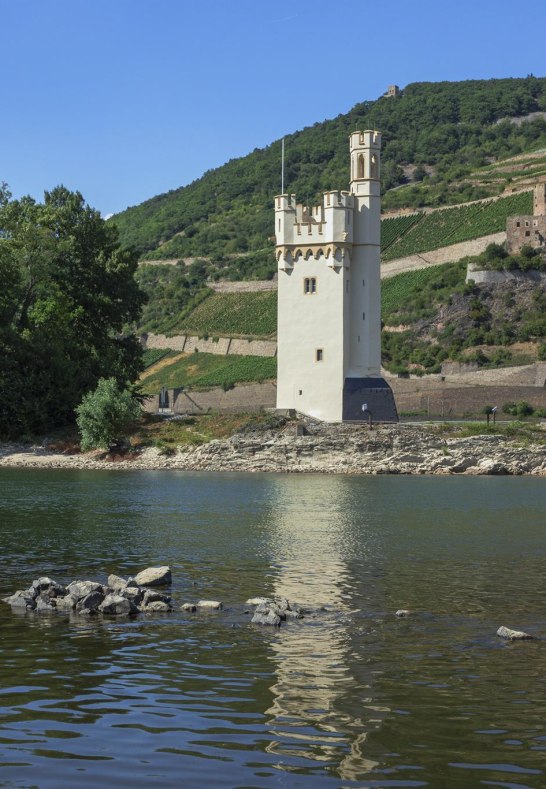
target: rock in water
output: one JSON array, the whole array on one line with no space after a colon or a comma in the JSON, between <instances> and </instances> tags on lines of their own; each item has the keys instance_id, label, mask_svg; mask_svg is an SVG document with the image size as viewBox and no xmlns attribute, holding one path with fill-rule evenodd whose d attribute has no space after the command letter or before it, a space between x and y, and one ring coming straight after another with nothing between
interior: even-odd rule
<instances>
[{"instance_id":1,"label":"rock in water","mask_svg":"<svg viewBox=\"0 0 546 789\"><path fill-rule=\"evenodd\" d=\"M219 610L223 608L223 603L219 601L209 600L202 600L197 603L197 607L212 610Z\"/></svg>"},{"instance_id":2,"label":"rock in water","mask_svg":"<svg viewBox=\"0 0 546 789\"><path fill-rule=\"evenodd\" d=\"M109 574L107 581L107 585L114 590L118 590L123 589L127 586L127 580L114 574Z\"/></svg>"},{"instance_id":3,"label":"rock in water","mask_svg":"<svg viewBox=\"0 0 546 789\"><path fill-rule=\"evenodd\" d=\"M78 600L88 595L92 592L98 591L102 591L102 586L100 583L88 580L82 581L74 581L67 586L68 593Z\"/></svg>"},{"instance_id":4,"label":"rock in water","mask_svg":"<svg viewBox=\"0 0 546 789\"><path fill-rule=\"evenodd\" d=\"M145 613L156 612L168 612L172 610L170 604L166 602L159 600L155 600L140 607Z\"/></svg>"},{"instance_id":5,"label":"rock in water","mask_svg":"<svg viewBox=\"0 0 546 789\"><path fill-rule=\"evenodd\" d=\"M12 595L3 599L3 601L9 604L13 608L21 608L27 610L34 610L36 607L35 599L29 590L18 590Z\"/></svg>"},{"instance_id":6,"label":"rock in water","mask_svg":"<svg viewBox=\"0 0 546 789\"><path fill-rule=\"evenodd\" d=\"M256 610L252 618L251 623L255 624L266 625L277 627L281 627L281 617L275 608L274 607L264 610Z\"/></svg>"},{"instance_id":7,"label":"rock in water","mask_svg":"<svg viewBox=\"0 0 546 789\"><path fill-rule=\"evenodd\" d=\"M134 580L138 586L151 586L170 585L172 582L172 576L170 567L166 566L160 567L151 567L142 571L136 575Z\"/></svg>"},{"instance_id":8,"label":"rock in water","mask_svg":"<svg viewBox=\"0 0 546 789\"><path fill-rule=\"evenodd\" d=\"M261 597L257 596L259 597L255 597L247 599L245 604L248 605L259 606L257 605L271 603L274 601L270 598L266 597Z\"/></svg>"},{"instance_id":9,"label":"rock in water","mask_svg":"<svg viewBox=\"0 0 546 789\"><path fill-rule=\"evenodd\" d=\"M497 631L496 635L502 638L510 640L532 640L534 637L526 632L513 630L502 625Z\"/></svg>"},{"instance_id":10,"label":"rock in water","mask_svg":"<svg viewBox=\"0 0 546 789\"><path fill-rule=\"evenodd\" d=\"M98 610L104 614L112 615L116 616L129 614L135 611L136 607L126 598L116 594L110 594L105 597L103 602L99 605Z\"/></svg>"},{"instance_id":11,"label":"rock in water","mask_svg":"<svg viewBox=\"0 0 546 789\"><path fill-rule=\"evenodd\" d=\"M410 615L410 611L406 609L398 609L395 613L396 618L397 617L402 618L406 617Z\"/></svg>"},{"instance_id":12,"label":"rock in water","mask_svg":"<svg viewBox=\"0 0 546 789\"><path fill-rule=\"evenodd\" d=\"M188 612L194 612L197 610L197 606L195 604L191 603L183 603L180 609L181 610Z\"/></svg>"}]
</instances>

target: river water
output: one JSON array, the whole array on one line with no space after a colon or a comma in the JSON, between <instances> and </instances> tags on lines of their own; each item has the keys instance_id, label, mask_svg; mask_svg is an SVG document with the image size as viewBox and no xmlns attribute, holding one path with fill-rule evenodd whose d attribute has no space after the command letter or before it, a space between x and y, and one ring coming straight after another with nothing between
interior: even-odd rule
<instances>
[{"instance_id":1,"label":"river water","mask_svg":"<svg viewBox=\"0 0 546 789\"><path fill-rule=\"evenodd\" d=\"M400 787L546 787L546 481L533 478L358 477L313 475L1 470L0 475L0 595L5 596L43 574L65 583L80 577L104 581L109 571L128 576L149 565L171 564L176 604L205 598L222 600L225 611L195 614L174 613L113 620L15 613L3 603L0 608L0 786L12 787ZM313 610L309 615L278 630L251 625L245 599L257 595L282 595ZM494 635L501 624L537 634L536 641L505 643ZM411 609L411 617L398 620L393 613L400 607Z\"/></svg>"}]
</instances>

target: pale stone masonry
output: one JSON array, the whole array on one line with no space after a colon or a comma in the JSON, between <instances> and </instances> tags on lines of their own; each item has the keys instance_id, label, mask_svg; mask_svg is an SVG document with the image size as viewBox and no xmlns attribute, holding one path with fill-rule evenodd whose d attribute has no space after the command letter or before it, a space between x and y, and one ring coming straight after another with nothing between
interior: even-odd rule
<instances>
[{"instance_id":1,"label":"pale stone masonry","mask_svg":"<svg viewBox=\"0 0 546 789\"><path fill-rule=\"evenodd\" d=\"M397 421L397 414L391 390L381 376L380 275L380 132L367 130L350 134L351 183L349 192L330 191L324 194L322 204L311 209L296 203L295 195L282 194L275 198L275 227L278 270L278 384L277 405L278 409L292 409L327 422L367 420Z\"/></svg>"}]
</instances>

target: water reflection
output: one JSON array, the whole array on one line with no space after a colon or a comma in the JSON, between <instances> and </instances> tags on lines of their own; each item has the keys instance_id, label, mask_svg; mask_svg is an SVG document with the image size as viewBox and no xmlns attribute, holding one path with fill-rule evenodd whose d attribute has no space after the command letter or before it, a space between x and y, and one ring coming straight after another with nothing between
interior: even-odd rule
<instances>
[{"instance_id":1,"label":"water reflection","mask_svg":"<svg viewBox=\"0 0 546 789\"><path fill-rule=\"evenodd\" d=\"M289 623L271 643L270 658L274 664L275 682L271 687L273 702L267 711L272 739L266 750L282 758L298 758L330 765L343 780L353 780L376 767L378 762L365 756L368 731L379 726L388 709L375 707L367 720L341 712L339 702L357 685L350 666L351 638L355 601L352 594L353 580L346 556L352 552L354 540L354 488L342 477L316 477L306 485L273 484L269 545L277 570L273 586L273 595L297 602L310 611L304 623ZM370 541L359 546L361 562L378 548L370 534ZM359 502L364 513L366 503L364 495Z\"/></svg>"}]
</instances>

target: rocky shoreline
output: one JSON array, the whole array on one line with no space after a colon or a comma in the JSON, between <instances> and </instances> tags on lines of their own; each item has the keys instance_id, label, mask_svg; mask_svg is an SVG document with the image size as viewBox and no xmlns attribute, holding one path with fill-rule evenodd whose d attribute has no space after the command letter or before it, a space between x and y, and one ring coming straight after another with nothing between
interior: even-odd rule
<instances>
[{"instance_id":1,"label":"rocky shoreline","mask_svg":"<svg viewBox=\"0 0 546 789\"><path fill-rule=\"evenodd\" d=\"M162 469L200 471L376 474L485 475L524 475L546 476L546 445L536 444L522 445L498 433L468 437L446 436L429 426L404 424L377 427L370 431L365 425L308 425L303 432L291 423L281 430L259 430L236 434L225 440L214 440L201 446L179 448L174 454L167 454L155 448L147 448L126 458L113 461L100 453L61 454L40 446L9 444L0 445L0 467L99 470L155 470Z\"/></svg>"}]
</instances>

